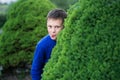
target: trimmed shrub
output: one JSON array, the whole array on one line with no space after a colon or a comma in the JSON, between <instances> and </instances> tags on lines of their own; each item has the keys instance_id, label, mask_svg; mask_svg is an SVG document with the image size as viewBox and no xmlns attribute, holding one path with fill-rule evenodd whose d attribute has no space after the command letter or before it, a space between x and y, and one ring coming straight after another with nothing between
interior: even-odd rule
<instances>
[{"instance_id":1,"label":"trimmed shrub","mask_svg":"<svg viewBox=\"0 0 120 80\"><path fill-rule=\"evenodd\" d=\"M50 61L45 66L42 80L120 80L120 75L119 77L120 71L120 22L120 0L80 0L80 1L70 8L68 12L68 17L66 21L64 30L60 33L59 38L58 36L57 44L53 50Z\"/></svg>"},{"instance_id":2,"label":"trimmed shrub","mask_svg":"<svg viewBox=\"0 0 120 80\"><path fill-rule=\"evenodd\" d=\"M45 35L47 34L46 25L46 18L47 14L51 9L55 8L55 4L54 6L49 0L19 0L15 3L11 4L7 15L7 21L3 27L3 32L1 36L0 45L0 66L1 64L4 68L11 67L19 66L24 63L25 64L30 64L32 59L33 54L36 43Z\"/></svg>"}]
</instances>

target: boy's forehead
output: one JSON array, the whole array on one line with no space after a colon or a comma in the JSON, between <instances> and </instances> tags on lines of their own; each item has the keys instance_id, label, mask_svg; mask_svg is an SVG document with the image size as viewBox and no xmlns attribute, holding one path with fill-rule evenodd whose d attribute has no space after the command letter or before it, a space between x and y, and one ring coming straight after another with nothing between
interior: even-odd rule
<instances>
[{"instance_id":1,"label":"boy's forehead","mask_svg":"<svg viewBox=\"0 0 120 80\"><path fill-rule=\"evenodd\" d=\"M63 25L62 19L58 19L50 18L47 20L47 25L57 25L55 24L59 25Z\"/></svg>"},{"instance_id":2,"label":"boy's forehead","mask_svg":"<svg viewBox=\"0 0 120 80\"><path fill-rule=\"evenodd\" d=\"M51 19L55 20L59 20L58 19L62 20L62 18L54 18L51 17L47 18L47 20Z\"/></svg>"},{"instance_id":3,"label":"boy's forehead","mask_svg":"<svg viewBox=\"0 0 120 80\"><path fill-rule=\"evenodd\" d=\"M62 22L64 21L60 18L48 18L47 21L51 20L55 21L56 20L61 20Z\"/></svg>"}]
</instances>

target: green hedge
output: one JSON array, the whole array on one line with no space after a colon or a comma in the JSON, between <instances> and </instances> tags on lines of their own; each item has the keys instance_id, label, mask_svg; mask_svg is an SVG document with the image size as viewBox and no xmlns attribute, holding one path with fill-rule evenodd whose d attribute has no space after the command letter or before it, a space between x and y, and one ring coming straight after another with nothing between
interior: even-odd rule
<instances>
[{"instance_id":1,"label":"green hedge","mask_svg":"<svg viewBox=\"0 0 120 80\"><path fill-rule=\"evenodd\" d=\"M5 68L12 66L19 66L23 63L28 64L30 64L33 56L34 49L36 44L43 36L47 34L46 25L46 18L47 14L51 9L55 8L55 4L54 6L49 0L18 0L17 2L12 4L9 6L9 10L7 14L7 21L3 27L3 32L1 36L0 43L0 65L1 65Z\"/></svg>"},{"instance_id":2,"label":"green hedge","mask_svg":"<svg viewBox=\"0 0 120 80\"><path fill-rule=\"evenodd\" d=\"M80 0L80 1L70 8L68 12L68 17L65 24L65 27L61 34L59 35L56 47L53 50L51 58L44 68L44 71L42 80L120 80L120 30L120 0Z\"/></svg>"}]
</instances>

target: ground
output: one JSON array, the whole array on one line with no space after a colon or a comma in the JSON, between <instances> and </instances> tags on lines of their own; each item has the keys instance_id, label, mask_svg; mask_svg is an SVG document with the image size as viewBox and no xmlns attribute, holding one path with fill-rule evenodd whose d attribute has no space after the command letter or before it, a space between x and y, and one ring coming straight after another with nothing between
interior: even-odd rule
<instances>
[{"instance_id":1,"label":"ground","mask_svg":"<svg viewBox=\"0 0 120 80\"><path fill-rule=\"evenodd\" d=\"M0 75L0 80L31 80L30 71L30 69L26 68L28 69L24 68L16 68L12 69L14 68L10 68L4 71L2 71L2 75Z\"/></svg>"}]
</instances>

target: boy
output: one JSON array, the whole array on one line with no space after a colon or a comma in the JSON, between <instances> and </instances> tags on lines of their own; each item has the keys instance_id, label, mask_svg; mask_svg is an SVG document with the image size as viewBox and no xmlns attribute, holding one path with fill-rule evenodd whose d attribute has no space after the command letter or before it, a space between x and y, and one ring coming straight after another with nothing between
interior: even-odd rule
<instances>
[{"instance_id":1,"label":"boy","mask_svg":"<svg viewBox=\"0 0 120 80\"><path fill-rule=\"evenodd\" d=\"M43 72L43 70L44 66L50 57L52 49L53 49L56 44L56 40L58 33L65 27L63 26L64 20L67 16L66 12L63 10L59 9L55 9L53 10L52 10L48 13L47 18L47 25L48 35L47 35L42 39L39 41L36 47L36 49L34 55L32 66L31 71L32 80L39 80L41 79L41 75Z\"/></svg>"}]
</instances>

